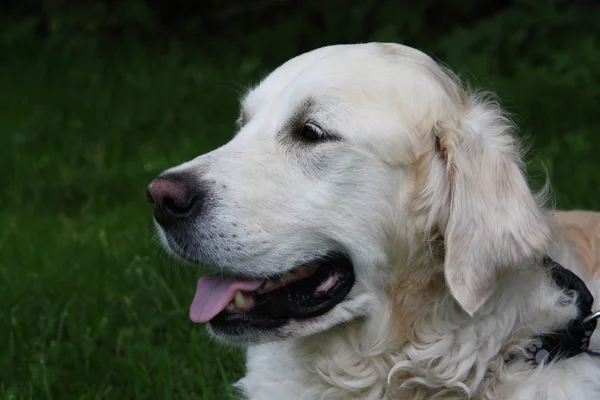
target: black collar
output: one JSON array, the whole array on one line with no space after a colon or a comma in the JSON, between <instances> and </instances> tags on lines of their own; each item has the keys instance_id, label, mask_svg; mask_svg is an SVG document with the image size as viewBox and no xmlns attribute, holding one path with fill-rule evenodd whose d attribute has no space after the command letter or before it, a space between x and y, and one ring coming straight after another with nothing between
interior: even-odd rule
<instances>
[{"instance_id":1,"label":"black collar","mask_svg":"<svg viewBox=\"0 0 600 400\"><path fill-rule=\"evenodd\" d=\"M587 318L592 315L592 309L594 298L583 281L577 276L549 257L545 257L542 264L550 270L552 278L557 286L577 297L578 313L577 317L569 322L565 328L549 333L538 336L533 344L528 350L528 359L535 365L569 358L588 351L590 338L597 325L597 317Z\"/></svg>"}]
</instances>

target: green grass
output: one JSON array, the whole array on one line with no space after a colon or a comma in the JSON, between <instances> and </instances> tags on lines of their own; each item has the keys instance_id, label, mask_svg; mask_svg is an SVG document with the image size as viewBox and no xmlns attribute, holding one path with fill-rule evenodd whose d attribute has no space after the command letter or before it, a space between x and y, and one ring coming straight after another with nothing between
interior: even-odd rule
<instances>
[{"instance_id":1,"label":"green grass","mask_svg":"<svg viewBox=\"0 0 600 400\"><path fill-rule=\"evenodd\" d=\"M145 186L161 170L219 145L233 133L237 95L198 55L188 61L173 48L163 54L134 47L120 47L104 51L79 49L71 51L36 46L11 50L12 57L2 64L0 75L0 146L2 194L0 198L0 282L0 393L7 399L35 398L76 399L176 398L197 399L223 399L230 383L240 376L244 365L236 351L209 343L202 327L188 321L187 312L200 271L174 265L158 247L151 222L151 207L145 199Z\"/></svg>"},{"instance_id":2,"label":"green grass","mask_svg":"<svg viewBox=\"0 0 600 400\"><path fill-rule=\"evenodd\" d=\"M158 248L151 222L151 208L145 200L145 186L160 171L223 144L233 134L239 85L257 81L261 71L240 60L206 60L200 47L178 44L149 48L130 42L105 46L87 38L43 45L32 40L1 47L0 69L0 307L0 394L6 399L227 399L230 384L243 373L243 361L238 351L209 342L202 326L190 323L186 314L200 271L176 265ZM599 44L584 38L565 47L549 48L541 64L530 63L525 57L510 59L511 72L500 71L488 60L493 50L442 43L439 48L449 65L488 88L497 91L531 139L534 159L542 162L550 172L558 207L600 209L600 163L600 120L598 116L600 96ZM540 177L539 163L533 165L534 176ZM293 54L282 54L281 61ZM453 38L459 42L461 31Z\"/></svg>"}]
</instances>

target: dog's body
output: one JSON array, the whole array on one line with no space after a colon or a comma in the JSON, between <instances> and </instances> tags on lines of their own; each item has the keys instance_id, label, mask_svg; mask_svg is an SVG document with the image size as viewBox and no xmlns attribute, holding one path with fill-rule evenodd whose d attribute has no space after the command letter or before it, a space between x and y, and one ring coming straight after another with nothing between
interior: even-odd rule
<instances>
[{"instance_id":1,"label":"dog's body","mask_svg":"<svg viewBox=\"0 0 600 400\"><path fill-rule=\"evenodd\" d=\"M539 335L558 331L581 316L575 295L558 286L540 260L548 256L583 279L596 300L594 310L599 308L600 288L597 238L600 214L581 212L550 212L530 190L521 168L521 157L510 122L496 103L470 92L429 57L413 49L391 43L325 47L294 58L272 73L244 98L239 132L230 144L167 171L149 186L149 199L157 204L155 214L160 236L171 251L191 262L213 266L223 275L201 278L189 316L196 322L209 322L209 331L217 340L248 345L247 375L235 385L248 400L287 399L591 399L600 398L600 359L583 352L573 357L533 366L522 356ZM598 330L591 339L591 348L600 348Z\"/></svg>"}]
</instances>

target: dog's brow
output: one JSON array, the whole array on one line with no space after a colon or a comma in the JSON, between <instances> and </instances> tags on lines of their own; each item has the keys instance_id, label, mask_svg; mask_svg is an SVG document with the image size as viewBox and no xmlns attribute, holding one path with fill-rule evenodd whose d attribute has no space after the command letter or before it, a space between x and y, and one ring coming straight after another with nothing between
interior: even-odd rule
<instances>
[{"instance_id":1,"label":"dog's brow","mask_svg":"<svg viewBox=\"0 0 600 400\"><path fill-rule=\"evenodd\" d=\"M283 123L282 128L277 135L280 140L284 140L288 137L290 133L300 130L309 118L310 114L315 111L316 103L315 98L309 97L301 101L284 124Z\"/></svg>"},{"instance_id":2,"label":"dog's brow","mask_svg":"<svg viewBox=\"0 0 600 400\"><path fill-rule=\"evenodd\" d=\"M289 121L290 125L300 125L305 123L307 118L311 112L313 112L316 105L315 98L309 97L302 101L298 107L296 108Z\"/></svg>"},{"instance_id":3,"label":"dog's brow","mask_svg":"<svg viewBox=\"0 0 600 400\"><path fill-rule=\"evenodd\" d=\"M316 102L312 97L308 97L301 102L283 125L283 129L279 132L278 136L282 137L289 133L302 128L312 111L313 113Z\"/></svg>"}]
</instances>

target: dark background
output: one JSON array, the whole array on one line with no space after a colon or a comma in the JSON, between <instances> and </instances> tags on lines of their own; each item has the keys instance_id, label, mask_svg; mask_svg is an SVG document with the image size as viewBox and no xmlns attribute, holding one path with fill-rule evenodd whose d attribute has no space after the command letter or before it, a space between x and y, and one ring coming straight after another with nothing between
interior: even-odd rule
<instances>
[{"instance_id":1,"label":"dark background","mask_svg":"<svg viewBox=\"0 0 600 400\"><path fill-rule=\"evenodd\" d=\"M164 169L212 149L228 140L234 133L238 98L249 84L257 83L268 71L297 54L326 44L392 40L424 50L477 87L494 91L518 123L532 148L527 161L533 185L539 187L547 171L552 181L554 201L558 207L599 209L600 151L600 8L597 1L526 0L516 1L298 1L280 0L232 1L134 0L112 1L27 1L0 2L0 285L0 393L4 399L117 399L148 398L225 399L229 394L228 386L244 371L239 351L208 342L203 327L188 322L187 311L200 271L174 264L159 248L151 226L151 208L144 199L147 182Z\"/></svg>"}]
</instances>

